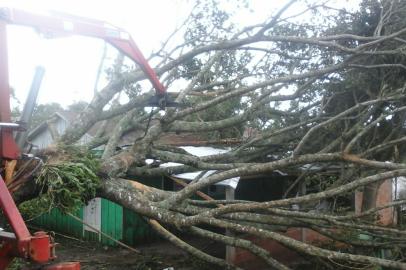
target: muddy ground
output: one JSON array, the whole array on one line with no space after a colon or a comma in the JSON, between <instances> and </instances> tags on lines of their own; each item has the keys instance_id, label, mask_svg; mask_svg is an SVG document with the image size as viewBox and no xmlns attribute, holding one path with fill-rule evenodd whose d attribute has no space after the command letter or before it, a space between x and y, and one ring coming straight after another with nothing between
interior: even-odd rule
<instances>
[{"instance_id":1,"label":"muddy ground","mask_svg":"<svg viewBox=\"0 0 406 270\"><path fill-rule=\"evenodd\" d=\"M140 245L136 247L142 254L138 254L125 248L103 246L98 243L94 243L74 240L56 236L56 240L59 244L56 250L58 258L57 261L80 261L82 270L139 270L161 270L166 269L183 270L219 270L222 269L196 259L178 248L167 242L158 240L152 243ZM195 246L207 251L214 255L223 256L223 248L215 243L200 239L187 239Z\"/></svg>"}]
</instances>

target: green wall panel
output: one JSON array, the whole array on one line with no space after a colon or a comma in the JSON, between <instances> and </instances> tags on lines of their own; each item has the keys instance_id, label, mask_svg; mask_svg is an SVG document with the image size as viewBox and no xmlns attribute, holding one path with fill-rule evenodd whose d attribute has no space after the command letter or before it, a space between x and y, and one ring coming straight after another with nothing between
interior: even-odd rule
<instances>
[{"instance_id":1,"label":"green wall panel","mask_svg":"<svg viewBox=\"0 0 406 270\"><path fill-rule=\"evenodd\" d=\"M83 233L83 239L94 242L99 242L99 233L87 231L88 230L84 230Z\"/></svg>"},{"instance_id":2,"label":"green wall panel","mask_svg":"<svg viewBox=\"0 0 406 270\"><path fill-rule=\"evenodd\" d=\"M53 209L48 213L46 213L35 219L32 222L34 225L59 232L68 234L75 237L81 238L83 235L83 225L79 222L67 215L63 214L57 209ZM74 214L77 216L83 220L83 210L81 209Z\"/></svg>"},{"instance_id":3,"label":"green wall panel","mask_svg":"<svg viewBox=\"0 0 406 270\"><path fill-rule=\"evenodd\" d=\"M126 244L133 245L139 244L141 242L155 238L155 236L152 229L146 221L139 215L128 209L123 209L123 239Z\"/></svg>"},{"instance_id":4,"label":"green wall panel","mask_svg":"<svg viewBox=\"0 0 406 270\"><path fill-rule=\"evenodd\" d=\"M103 232L117 240L123 240L123 208L119 205L105 199L101 199L101 228L102 232ZM114 242L106 237L102 236L100 241L104 244L109 245L117 245Z\"/></svg>"},{"instance_id":5,"label":"green wall panel","mask_svg":"<svg viewBox=\"0 0 406 270\"><path fill-rule=\"evenodd\" d=\"M101 231L116 239L124 242L130 245L134 245L157 238L157 236L147 222L139 215L130 210L126 209L119 205L105 199L101 199ZM99 236L98 233L86 231L83 230L83 224L69 216L62 214L58 209L54 209L47 213L42 215L31 222L37 226L76 237L91 241L101 241L102 244L116 246L115 242L103 236ZM83 207L74 214L81 219L83 219Z\"/></svg>"}]
</instances>

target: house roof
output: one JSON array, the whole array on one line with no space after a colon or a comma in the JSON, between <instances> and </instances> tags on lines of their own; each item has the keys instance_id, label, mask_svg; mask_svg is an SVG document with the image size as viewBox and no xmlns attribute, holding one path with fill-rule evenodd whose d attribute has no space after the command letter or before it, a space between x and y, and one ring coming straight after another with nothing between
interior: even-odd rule
<instances>
[{"instance_id":1,"label":"house roof","mask_svg":"<svg viewBox=\"0 0 406 270\"><path fill-rule=\"evenodd\" d=\"M224 153L228 152L232 148L227 148L223 149L211 147L203 146L196 147L194 146L181 146L180 148L195 156L200 157L215 155ZM199 180L210 176L216 173L216 170L210 170L206 171L198 171L192 172L173 175L174 177L189 181L192 181L198 179ZM232 178L226 179L220 182L216 183L216 185L230 186L235 190L241 177L234 177ZM172 162L168 162L160 165L160 167L170 167L183 165L183 164ZM274 170L274 172L281 176L286 176L287 174L279 170Z\"/></svg>"},{"instance_id":2,"label":"house roof","mask_svg":"<svg viewBox=\"0 0 406 270\"><path fill-rule=\"evenodd\" d=\"M78 112L70 111L60 111L59 114L63 116L63 119L67 121L69 123L73 123L71 122L75 121L79 114ZM91 127L87 132L88 135L95 136L98 130L101 127L102 123L100 122L98 122ZM113 122L112 124L114 124Z\"/></svg>"},{"instance_id":3,"label":"house roof","mask_svg":"<svg viewBox=\"0 0 406 270\"><path fill-rule=\"evenodd\" d=\"M42 132L47 129L47 125L46 121L44 121L33 129L33 130L28 133L28 135L27 139L30 140L32 139ZM56 112L50 116L50 120L53 116L59 117L59 118L64 120L68 122L70 121L60 112Z\"/></svg>"},{"instance_id":4,"label":"house roof","mask_svg":"<svg viewBox=\"0 0 406 270\"><path fill-rule=\"evenodd\" d=\"M222 149L210 147L181 146L180 148L184 149L184 150L193 155L200 157L213 155L225 153L231 149ZM189 181L192 181L196 179L200 176L200 179L204 178L216 173L216 170L211 170L207 171L199 171L174 175L174 177ZM215 185L221 185L233 187L234 189L237 187L240 177L236 177L224 180ZM160 167L169 167L183 165L179 163L169 162L160 165Z\"/></svg>"},{"instance_id":5,"label":"house roof","mask_svg":"<svg viewBox=\"0 0 406 270\"><path fill-rule=\"evenodd\" d=\"M58 111L51 115L49 118L50 119L55 116L65 121L70 124L75 121L76 117L77 118L78 114L77 112L69 111ZM48 128L46 120L36 127L31 131L29 132L28 136L28 140L30 140ZM98 130L101 126L103 122L98 122L90 128L87 132L87 134L93 137L95 136ZM112 130L113 126L117 123L113 121L107 124L109 125L110 123L111 128L107 127L106 130Z\"/></svg>"}]
</instances>

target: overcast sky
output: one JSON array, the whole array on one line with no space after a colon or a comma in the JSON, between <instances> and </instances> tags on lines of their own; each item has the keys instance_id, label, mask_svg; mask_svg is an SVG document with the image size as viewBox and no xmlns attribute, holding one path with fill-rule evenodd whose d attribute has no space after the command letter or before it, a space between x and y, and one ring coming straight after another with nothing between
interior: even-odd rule
<instances>
[{"instance_id":1,"label":"overcast sky","mask_svg":"<svg viewBox=\"0 0 406 270\"><path fill-rule=\"evenodd\" d=\"M32 28L17 26L9 26L8 31L10 83L15 90L19 101L24 102L26 93L30 86L35 66L40 65L45 66L46 72L39 97L38 103L57 102L65 106L75 101L84 100L89 101L92 96L97 70L102 54L103 42L97 39L78 37L47 39L41 38ZM161 43L185 18L189 12L194 1L180 0L88 0L0 0L0 7L15 7L34 12L44 12L53 10L80 16L99 19L128 30L146 57L154 50L158 49ZM236 11L240 20L247 24L261 22L279 6L286 2L281 0L250 0L252 11ZM335 0L337 6L352 4L359 1ZM233 1L225 0L223 4L233 8Z\"/></svg>"}]
</instances>

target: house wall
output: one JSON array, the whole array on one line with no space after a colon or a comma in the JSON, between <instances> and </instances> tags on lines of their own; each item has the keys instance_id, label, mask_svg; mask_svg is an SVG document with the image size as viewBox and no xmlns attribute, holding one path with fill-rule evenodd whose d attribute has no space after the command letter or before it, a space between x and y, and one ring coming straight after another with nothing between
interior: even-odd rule
<instances>
[{"instance_id":1,"label":"house wall","mask_svg":"<svg viewBox=\"0 0 406 270\"><path fill-rule=\"evenodd\" d=\"M47 128L44 128L38 135L31 139L31 143L39 149L42 149L47 147L53 143L53 139L51 135L51 134ZM58 119L55 124L56 130L57 130L59 134L63 134L67 128L69 124L63 119L58 117ZM88 134L86 134L82 136L82 137L78 142L79 145L83 145L89 143L93 137Z\"/></svg>"},{"instance_id":2,"label":"house wall","mask_svg":"<svg viewBox=\"0 0 406 270\"><path fill-rule=\"evenodd\" d=\"M287 186L295 179L295 177L289 176L282 176L278 174L271 174L268 176L259 176L248 178L240 178L239 182L235 191L235 200L245 200L261 202L274 200L281 199Z\"/></svg>"},{"instance_id":3,"label":"house wall","mask_svg":"<svg viewBox=\"0 0 406 270\"><path fill-rule=\"evenodd\" d=\"M44 128L38 135L31 139L31 143L35 145L38 149L42 149L45 148L53 143L53 140L51 134L47 128ZM65 120L58 117L58 118L55 124L56 130L57 130L59 134L61 134L65 131L67 127L67 123Z\"/></svg>"}]
</instances>

